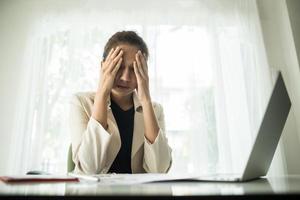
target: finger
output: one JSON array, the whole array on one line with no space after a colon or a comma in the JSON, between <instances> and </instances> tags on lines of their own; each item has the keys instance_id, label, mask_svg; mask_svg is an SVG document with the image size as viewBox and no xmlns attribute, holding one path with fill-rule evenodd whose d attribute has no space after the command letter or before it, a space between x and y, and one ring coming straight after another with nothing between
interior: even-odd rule
<instances>
[{"instance_id":1,"label":"finger","mask_svg":"<svg viewBox=\"0 0 300 200\"><path fill-rule=\"evenodd\" d=\"M145 53L144 55L140 52L142 51L138 51L138 53L140 57L141 62L143 67L143 69L146 73L148 70L148 68L146 60Z\"/></svg>"},{"instance_id":2,"label":"finger","mask_svg":"<svg viewBox=\"0 0 300 200\"><path fill-rule=\"evenodd\" d=\"M105 59L106 61L109 57L110 59L110 57L114 50L114 48L111 48L111 49Z\"/></svg>"},{"instance_id":3,"label":"finger","mask_svg":"<svg viewBox=\"0 0 300 200\"><path fill-rule=\"evenodd\" d=\"M114 51L110 57L110 61L114 59L119 53L121 49L118 45L117 47Z\"/></svg>"},{"instance_id":4,"label":"finger","mask_svg":"<svg viewBox=\"0 0 300 200\"><path fill-rule=\"evenodd\" d=\"M139 79L141 78L141 75L138 69L136 61L134 61L133 64L135 74L138 80Z\"/></svg>"},{"instance_id":5,"label":"finger","mask_svg":"<svg viewBox=\"0 0 300 200\"><path fill-rule=\"evenodd\" d=\"M120 53L112 60L110 64L109 71L113 71L113 70L117 64L120 59L121 57L122 59L123 51L122 50L118 52Z\"/></svg>"},{"instance_id":6,"label":"finger","mask_svg":"<svg viewBox=\"0 0 300 200\"><path fill-rule=\"evenodd\" d=\"M103 73L107 71L108 68L109 70L109 65L105 62L107 61L101 61L101 66L100 70L103 71L100 73Z\"/></svg>"},{"instance_id":7,"label":"finger","mask_svg":"<svg viewBox=\"0 0 300 200\"><path fill-rule=\"evenodd\" d=\"M112 74L115 75L117 73L122 63L123 58L121 57L118 61L115 67L114 69L113 67Z\"/></svg>"},{"instance_id":8,"label":"finger","mask_svg":"<svg viewBox=\"0 0 300 200\"><path fill-rule=\"evenodd\" d=\"M109 53L106 57L106 58L102 60L101 64L101 68L103 68L103 70L107 70L105 69L109 68L110 59L111 55L114 51L114 47L113 49L112 47Z\"/></svg>"},{"instance_id":9,"label":"finger","mask_svg":"<svg viewBox=\"0 0 300 200\"><path fill-rule=\"evenodd\" d=\"M139 54L137 52L136 57L136 59L137 67L142 77L145 78L145 73L143 69L142 64L140 60Z\"/></svg>"}]
</instances>

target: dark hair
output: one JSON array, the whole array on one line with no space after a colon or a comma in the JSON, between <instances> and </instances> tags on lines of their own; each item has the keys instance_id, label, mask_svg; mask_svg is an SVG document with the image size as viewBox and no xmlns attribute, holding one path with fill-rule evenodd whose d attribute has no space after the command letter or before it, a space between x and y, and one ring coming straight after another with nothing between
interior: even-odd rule
<instances>
[{"instance_id":1,"label":"dark hair","mask_svg":"<svg viewBox=\"0 0 300 200\"><path fill-rule=\"evenodd\" d=\"M142 53L146 55L146 58L148 58L149 54L147 46L143 39L135 32L133 31L120 31L122 32L117 32L109 38L109 39L104 48L103 56L103 60L105 60L110 50L115 47L122 43L124 43L138 47L142 52Z\"/></svg>"}]
</instances>

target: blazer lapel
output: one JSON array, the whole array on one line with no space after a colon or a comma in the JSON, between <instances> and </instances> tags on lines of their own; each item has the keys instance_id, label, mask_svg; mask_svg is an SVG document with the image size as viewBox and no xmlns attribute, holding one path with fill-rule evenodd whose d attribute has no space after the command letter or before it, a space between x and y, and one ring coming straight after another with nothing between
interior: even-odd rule
<instances>
[{"instance_id":1,"label":"blazer lapel","mask_svg":"<svg viewBox=\"0 0 300 200\"><path fill-rule=\"evenodd\" d=\"M121 140L119 131L114 117L111 109L107 110L108 119L113 121L113 124L111 124L116 126L115 130L117 130L116 132L112 133L112 138L109 147L107 147L111 150L108 150L107 158L107 162L110 167L111 165L115 159L121 147Z\"/></svg>"},{"instance_id":2,"label":"blazer lapel","mask_svg":"<svg viewBox=\"0 0 300 200\"><path fill-rule=\"evenodd\" d=\"M132 145L131 158L133 158L143 144L144 142L144 125L143 112L142 107L139 101L136 93L134 91L133 96L133 98L135 109L134 123L133 138Z\"/></svg>"}]
</instances>

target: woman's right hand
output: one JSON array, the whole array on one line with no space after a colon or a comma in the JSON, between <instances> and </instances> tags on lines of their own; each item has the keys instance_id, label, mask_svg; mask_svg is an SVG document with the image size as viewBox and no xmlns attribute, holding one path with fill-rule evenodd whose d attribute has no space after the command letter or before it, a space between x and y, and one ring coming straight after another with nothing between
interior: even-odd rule
<instances>
[{"instance_id":1,"label":"woman's right hand","mask_svg":"<svg viewBox=\"0 0 300 200\"><path fill-rule=\"evenodd\" d=\"M113 87L115 79L115 77L121 65L122 61L123 50L118 46L116 49L112 48L111 50L104 61L101 62L100 79L98 90L100 92L106 96L108 96L110 93Z\"/></svg>"},{"instance_id":2,"label":"woman's right hand","mask_svg":"<svg viewBox=\"0 0 300 200\"><path fill-rule=\"evenodd\" d=\"M115 48L117 49L112 48L105 60L101 62L100 79L97 93L94 100L94 104L93 108L92 117L96 120L107 130L108 126L107 121L107 101L106 101L109 96L115 80L115 77L121 65L123 52L120 47Z\"/></svg>"}]
</instances>

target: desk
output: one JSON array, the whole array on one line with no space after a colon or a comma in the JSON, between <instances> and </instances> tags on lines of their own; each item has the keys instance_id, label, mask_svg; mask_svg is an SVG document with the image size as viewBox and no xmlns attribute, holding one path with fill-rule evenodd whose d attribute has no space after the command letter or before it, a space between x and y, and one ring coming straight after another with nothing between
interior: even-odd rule
<instances>
[{"instance_id":1,"label":"desk","mask_svg":"<svg viewBox=\"0 0 300 200\"><path fill-rule=\"evenodd\" d=\"M40 199L59 196L67 199L80 198L89 199L93 198L102 199L181 199L219 199L225 197L232 199L250 198L257 199L257 197L270 198L285 196L299 198L300 194L300 176L286 176L284 177L275 177L263 178L248 182L242 183L198 182L178 182L156 183L152 183L133 185L102 185L94 182L74 183L54 183L32 184L7 184L0 182L0 199L5 198L13 198L17 196L21 198L29 196L34 199Z\"/></svg>"}]
</instances>

